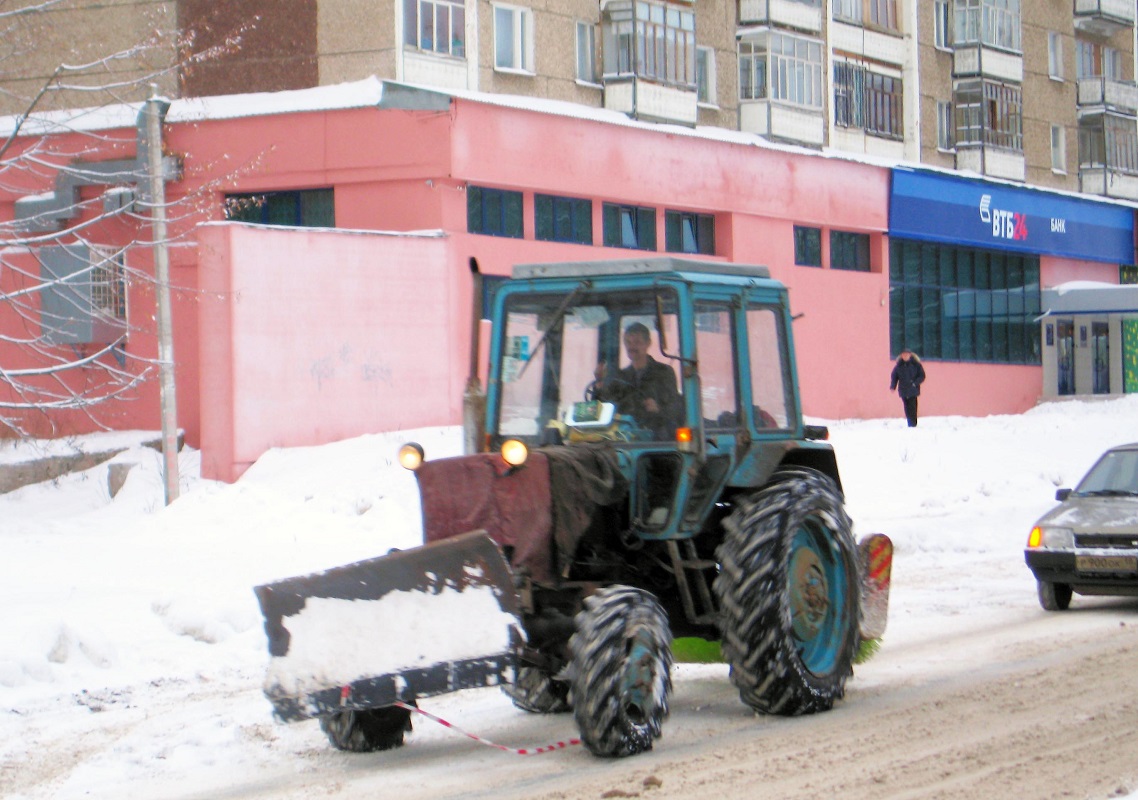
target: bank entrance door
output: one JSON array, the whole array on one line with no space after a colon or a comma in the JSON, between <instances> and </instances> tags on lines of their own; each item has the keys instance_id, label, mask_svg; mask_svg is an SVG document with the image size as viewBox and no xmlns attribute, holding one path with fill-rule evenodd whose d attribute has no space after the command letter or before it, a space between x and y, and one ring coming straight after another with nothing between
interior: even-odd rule
<instances>
[{"instance_id":1,"label":"bank entrance door","mask_svg":"<svg viewBox=\"0 0 1138 800\"><path fill-rule=\"evenodd\" d=\"M1075 349L1073 320L1057 320L1056 332L1058 395L1075 395L1075 384L1074 355Z\"/></svg>"},{"instance_id":2,"label":"bank entrance door","mask_svg":"<svg viewBox=\"0 0 1138 800\"><path fill-rule=\"evenodd\" d=\"M1092 390L1094 394L1110 394L1110 360L1108 326L1107 322L1093 322L1091 326L1092 341L1093 375L1093 386Z\"/></svg>"}]
</instances>

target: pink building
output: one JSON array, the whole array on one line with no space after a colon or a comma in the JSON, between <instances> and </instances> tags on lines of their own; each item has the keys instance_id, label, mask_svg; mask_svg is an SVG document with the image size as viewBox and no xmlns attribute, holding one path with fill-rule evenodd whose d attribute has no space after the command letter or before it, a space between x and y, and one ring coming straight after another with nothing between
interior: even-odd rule
<instances>
[{"instance_id":1,"label":"pink building","mask_svg":"<svg viewBox=\"0 0 1138 800\"><path fill-rule=\"evenodd\" d=\"M804 410L810 417L837 418L900 417L900 403L888 389L889 370L902 342L924 355L929 376L921 413L974 415L1023 412L1044 395L1038 307L1039 289L1074 278L1118 283L1119 264L1133 263L1132 211L1007 185L955 180L1013 206L1029 191L1042 214L1102 205L1111 215L1108 252L1012 239L986 244L959 226L944 234L923 219L951 219L954 210L930 205L928 215L904 219L906 206L943 201L935 172L905 183L893 167L767 143L751 135L635 122L613 112L508 97L445 94L372 80L356 84L277 94L174 101L164 119L165 153L182 167L168 182L179 426L203 453L203 474L231 481L269 447L315 444L371 432L460 423L471 326L470 258L490 276L505 276L516 263L630 257L647 249L765 265L790 288ZM137 186L119 174L91 175L65 187L55 174L20 174L0 187L0 220L15 220L32 233L50 221L64 229L66 241L110 251L150 235L145 217L106 212ZM135 107L101 126L98 142L79 132L22 137L18 146L49 151L48 162L94 164L140 160ZM123 370L139 370L156 357L150 249L132 247L122 258L127 288L125 345L102 357L123 359ZM160 427L157 383L151 379L92 412L100 423L119 429ZM971 264L978 244L986 247L984 274L1005 276L981 286L970 268L953 293L904 271L912 259ZM0 259L0 290L12 292L28 284L43 259L31 238ZM57 435L93 428L87 412L62 410L25 414L26 424L42 435L49 417ZM951 311L943 324L916 322L921 285ZM22 348L0 342L0 364L27 365ZM76 352L99 352L99 342L70 342ZM0 333L31 324L0 317ZM966 197L960 223L980 213ZM904 242L890 227L893 218L904 220ZM997 321L1018 314L1012 334ZM81 208L59 197L74 189ZM69 218L48 211L63 206L75 209ZM945 346L955 357L924 353ZM85 380L82 367L67 379Z\"/></svg>"}]
</instances>

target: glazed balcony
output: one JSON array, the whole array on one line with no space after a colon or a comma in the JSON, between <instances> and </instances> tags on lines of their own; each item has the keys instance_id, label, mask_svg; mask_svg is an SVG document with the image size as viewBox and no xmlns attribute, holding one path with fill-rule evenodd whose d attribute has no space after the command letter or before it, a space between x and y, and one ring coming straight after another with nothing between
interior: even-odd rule
<instances>
[{"instance_id":1,"label":"glazed balcony","mask_svg":"<svg viewBox=\"0 0 1138 800\"><path fill-rule=\"evenodd\" d=\"M740 26L759 25L770 25L778 27L787 27L814 33L820 32L822 27L822 5L820 0L738 0L738 20Z\"/></svg>"},{"instance_id":2,"label":"glazed balcony","mask_svg":"<svg viewBox=\"0 0 1138 800\"><path fill-rule=\"evenodd\" d=\"M766 99L740 100L740 130L770 139L821 148L825 141L826 121L821 110Z\"/></svg>"},{"instance_id":3,"label":"glazed balcony","mask_svg":"<svg viewBox=\"0 0 1138 800\"><path fill-rule=\"evenodd\" d=\"M606 109L622 112L633 118L656 122L674 123L692 126L696 125L698 97L695 86L682 86L662 83L633 75L621 75L604 77L604 105Z\"/></svg>"},{"instance_id":4,"label":"glazed balcony","mask_svg":"<svg viewBox=\"0 0 1138 800\"><path fill-rule=\"evenodd\" d=\"M1135 115L1138 111L1138 86L1133 82L1118 81L1100 77L1079 79L1077 83L1077 100L1079 115L1112 111L1128 115Z\"/></svg>"},{"instance_id":5,"label":"glazed balcony","mask_svg":"<svg viewBox=\"0 0 1138 800\"><path fill-rule=\"evenodd\" d=\"M1022 152L985 144L956 144L956 169L993 177L1017 181L1025 181L1025 158Z\"/></svg>"},{"instance_id":6,"label":"glazed balcony","mask_svg":"<svg viewBox=\"0 0 1138 800\"><path fill-rule=\"evenodd\" d=\"M1133 0L1075 0L1074 15L1074 25L1077 30L1099 36L1108 37L1126 29L1131 29L1135 26L1136 6Z\"/></svg>"}]
</instances>

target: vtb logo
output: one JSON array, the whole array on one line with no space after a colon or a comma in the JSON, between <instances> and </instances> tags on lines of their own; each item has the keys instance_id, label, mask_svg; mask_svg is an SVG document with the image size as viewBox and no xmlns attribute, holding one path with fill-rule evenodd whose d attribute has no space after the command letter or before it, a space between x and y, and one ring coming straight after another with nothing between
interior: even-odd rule
<instances>
[{"instance_id":1,"label":"vtb logo","mask_svg":"<svg viewBox=\"0 0 1138 800\"><path fill-rule=\"evenodd\" d=\"M979 206L980 217L983 222L992 224L992 237L1019 240L1026 240L1028 234L1026 214L990 208L991 196L985 193L981 198Z\"/></svg>"}]
</instances>

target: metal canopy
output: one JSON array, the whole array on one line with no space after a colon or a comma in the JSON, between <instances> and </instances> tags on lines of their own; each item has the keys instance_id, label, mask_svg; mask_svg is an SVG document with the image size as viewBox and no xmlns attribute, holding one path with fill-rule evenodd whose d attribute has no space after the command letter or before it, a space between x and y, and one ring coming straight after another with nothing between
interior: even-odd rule
<instances>
[{"instance_id":1,"label":"metal canopy","mask_svg":"<svg viewBox=\"0 0 1138 800\"><path fill-rule=\"evenodd\" d=\"M1041 290L1041 308L1044 316L1100 314L1117 314L1138 315L1138 284L1128 285L1097 284L1088 282L1077 282L1061 285L1055 288Z\"/></svg>"}]
</instances>

